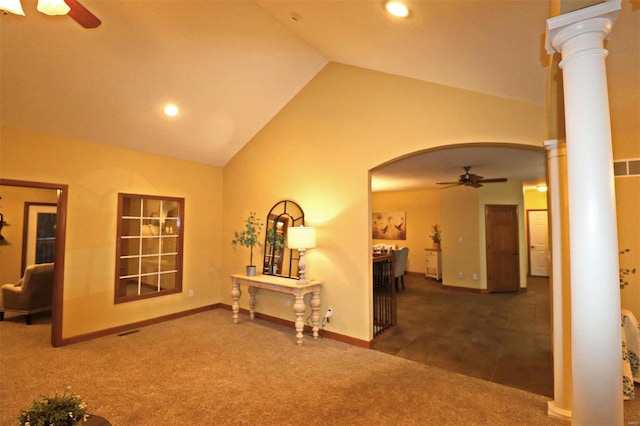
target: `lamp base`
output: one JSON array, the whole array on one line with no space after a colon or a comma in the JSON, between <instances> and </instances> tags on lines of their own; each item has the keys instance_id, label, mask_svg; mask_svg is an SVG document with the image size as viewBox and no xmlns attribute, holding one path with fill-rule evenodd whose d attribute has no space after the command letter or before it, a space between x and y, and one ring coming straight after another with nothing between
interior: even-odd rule
<instances>
[{"instance_id":1,"label":"lamp base","mask_svg":"<svg viewBox=\"0 0 640 426\"><path fill-rule=\"evenodd\" d=\"M299 249L300 257L298 264L298 277L297 284L300 285L306 284L308 282L305 277L305 266L306 266L304 254L305 254L305 249Z\"/></svg>"}]
</instances>

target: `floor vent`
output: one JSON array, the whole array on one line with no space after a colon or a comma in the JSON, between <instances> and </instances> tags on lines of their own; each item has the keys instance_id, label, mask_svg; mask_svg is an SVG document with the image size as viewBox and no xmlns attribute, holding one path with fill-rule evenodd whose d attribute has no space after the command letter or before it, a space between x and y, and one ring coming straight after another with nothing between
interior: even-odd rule
<instances>
[{"instance_id":1,"label":"floor vent","mask_svg":"<svg viewBox=\"0 0 640 426\"><path fill-rule=\"evenodd\" d=\"M631 176L640 176L640 159L629 159L623 160L614 161L614 177Z\"/></svg>"}]
</instances>

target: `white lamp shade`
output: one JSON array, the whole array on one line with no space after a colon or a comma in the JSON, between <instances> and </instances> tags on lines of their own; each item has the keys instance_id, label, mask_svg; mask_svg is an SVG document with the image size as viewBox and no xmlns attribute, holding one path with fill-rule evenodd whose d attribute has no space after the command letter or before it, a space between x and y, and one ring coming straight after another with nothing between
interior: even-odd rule
<instances>
[{"instance_id":1,"label":"white lamp shade","mask_svg":"<svg viewBox=\"0 0 640 426\"><path fill-rule=\"evenodd\" d=\"M70 7L62 0L38 0L37 10L42 13L53 16L58 15L66 15L70 11Z\"/></svg>"},{"instance_id":2,"label":"white lamp shade","mask_svg":"<svg viewBox=\"0 0 640 426\"><path fill-rule=\"evenodd\" d=\"M307 249L312 248L316 246L316 229L313 227L307 227L301 226L299 227L290 227L287 231L288 247L292 249Z\"/></svg>"},{"instance_id":3,"label":"white lamp shade","mask_svg":"<svg viewBox=\"0 0 640 426\"><path fill-rule=\"evenodd\" d=\"M15 14L25 16L25 14L22 8L20 0L0 0L0 10L6 11Z\"/></svg>"}]
</instances>

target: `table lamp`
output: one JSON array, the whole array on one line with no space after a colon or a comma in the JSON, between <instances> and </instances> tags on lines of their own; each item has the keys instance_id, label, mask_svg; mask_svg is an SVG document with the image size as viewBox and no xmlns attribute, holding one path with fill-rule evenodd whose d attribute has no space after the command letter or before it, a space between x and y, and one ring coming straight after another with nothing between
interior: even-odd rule
<instances>
[{"instance_id":1,"label":"table lamp","mask_svg":"<svg viewBox=\"0 0 640 426\"><path fill-rule=\"evenodd\" d=\"M316 231L314 227L307 227L301 226L299 227L290 227L287 231L287 235L288 247L291 249L297 249L300 254L298 265L298 284L305 284L308 282L305 278L305 261L304 257L306 249L313 248L316 246Z\"/></svg>"}]
</instances>

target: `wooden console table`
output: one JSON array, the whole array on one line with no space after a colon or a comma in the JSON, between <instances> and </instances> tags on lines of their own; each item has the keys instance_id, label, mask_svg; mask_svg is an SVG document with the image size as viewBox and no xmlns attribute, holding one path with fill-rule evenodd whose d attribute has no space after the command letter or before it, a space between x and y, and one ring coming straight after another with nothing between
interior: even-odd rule
<instances>
[{"instance_id":1,"label":"wooden console table","mask_svg":"<svg viewBox=\"0 0 640 426\"><path fill-rule=\"evenodd\" d=\"M321 304L320 293L322 282L314 280L309 281L305 284L298 284L296 280L274 276L266 275L249 276L242 274L235 274L231 276L232 278L232 289L231 293L232 299L233 322L238 324L239 302L241 294L241 285L247 285L250 297L249 301L250 317L253 321L255 317L255 296L258 289L263 289L292 295L296 298L293 306L293 310L296 316L295 322L296 334L296 341L299 346L303 341L304 317L306 306L304 300L306 294L312 293L310 304L312 311L311 318L313 330L313 338L318 338L320 316L319 312Z\"/></svg>"}]
</instances>

